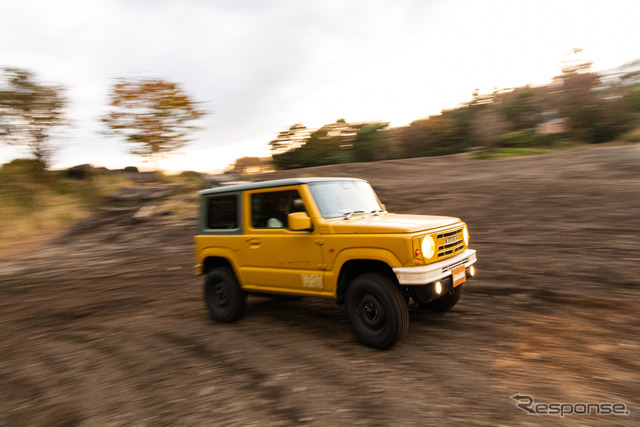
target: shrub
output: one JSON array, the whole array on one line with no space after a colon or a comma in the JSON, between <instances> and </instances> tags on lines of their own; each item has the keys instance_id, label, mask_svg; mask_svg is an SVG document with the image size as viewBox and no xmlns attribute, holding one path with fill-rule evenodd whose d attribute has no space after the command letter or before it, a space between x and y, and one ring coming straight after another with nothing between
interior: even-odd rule
<instances>
[{"instance_id":1,"label":"shrub","mask_svg":"<svg viewBox=\"0 0 640 427\"><path fill-rule=\"evenodd\" d=\"M514 131L506 134L502 137L500 145L503 147L521 147L533 145L535 141L535 135L533 131L527 130L522 130L518 131Z\"/></svg>"},{"instance_id":2,"label":"shrub","mask_svg":"<svg viewBox=\"0 0 640 427\"><path fill-rule=\"evenodd\" d=\"M629 131L622 135L621 140L625 142L640 142L640 127L639 127Z\"/></svg>"}]
</instances>

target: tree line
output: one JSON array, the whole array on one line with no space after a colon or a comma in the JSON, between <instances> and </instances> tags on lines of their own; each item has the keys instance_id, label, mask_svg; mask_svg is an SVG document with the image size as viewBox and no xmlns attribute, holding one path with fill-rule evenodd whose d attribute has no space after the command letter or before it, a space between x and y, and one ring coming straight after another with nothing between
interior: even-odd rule
<instances>
[{"instance_id":1,"label":"tree line","mask_svg":"<svg viewBox=\"0 0 640 427\"><path fill-rule=\"evenodd\" d=\"M497 90L490 94L481 94L476 89L470 101L450 110L444 110L440 114L413 121L409 126L392 128L385 122L349 123L343 119L312 130L299 123L278 134L277 138L269 142L274 166L279 170L333 164L452 154L473 150L492 152L500 149L549 146L560 140L588 143L598 143L613 140L625 132L640 126L640 60L625 65L615 70L599 74L590 71L591 62L569 60L561 65L562 73L546 85ZM249 158L238 159L246 163Z\"/></svg>"}]
</instances>

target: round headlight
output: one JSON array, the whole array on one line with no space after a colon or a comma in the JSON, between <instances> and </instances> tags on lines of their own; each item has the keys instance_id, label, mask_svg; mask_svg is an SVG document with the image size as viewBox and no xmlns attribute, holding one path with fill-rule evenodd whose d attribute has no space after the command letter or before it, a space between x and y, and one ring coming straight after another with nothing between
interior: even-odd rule
<instances>
[{"instance_id":1,"label":"round headlight","mask_svg":"<svg viewBox=\"0 0 640 427\"><path fill-rule=\"evenodd\" d=\"M465 245L468 245L469 243L469 234L467 226L465 225L463 229L463 238Z\"/></svg>"},{"instance_id":2,"label":"round headlight","mask_svg":"<svg viewBox=\"0 0 640 427\"><path fill-rule=\"evenodd\" d=\"M435 242L431 236L426 236L422 241L422 252L424 257L428 259L432 257L433 257L436 248L435 243Z\"/></svg>"}]
</instances>

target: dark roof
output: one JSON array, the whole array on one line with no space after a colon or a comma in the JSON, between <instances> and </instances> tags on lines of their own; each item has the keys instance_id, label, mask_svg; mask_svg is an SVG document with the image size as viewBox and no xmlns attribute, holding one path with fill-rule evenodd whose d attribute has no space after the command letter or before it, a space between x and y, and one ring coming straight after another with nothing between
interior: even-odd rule
<instances>
[{"instance_id":1,"label":"dark roof","mask_svg":"<svg viewBox=\"0 0 640 427\"><path fill-rule=\"evenodd\" d=\"M214 188L199 191L199 194L203 195L241 191L268 188L279 187L312 183L317 182L346 181L363 181L365 180L354 178L331 178L321 177L319 178L297 178L283 179L267 181L247 183Z\"/></svg>"}]
</instances>

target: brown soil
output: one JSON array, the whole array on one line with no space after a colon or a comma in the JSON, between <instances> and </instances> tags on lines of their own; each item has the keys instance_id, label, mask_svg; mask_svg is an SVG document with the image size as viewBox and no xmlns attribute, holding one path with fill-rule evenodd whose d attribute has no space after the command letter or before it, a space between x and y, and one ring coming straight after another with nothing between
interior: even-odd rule
<instances>
[{"instance_id":1,"label":"brown soil","mask_svg":"<svg viewBox=\"0 0 640 427\"><path fill-rule=\"evenodd\" d=\"M475 161L459 156L344 165L276 173L260 179L301 175L350 176L368 178L390 211L460 216L471 226L472 247L478 250L478 277L469 283L459 304L447 313L433 313L411 306L409 334L390 351L377 351L359 345L350 331L343 308L330 301L287 301L250 296L245 317L233 325L212 323L201 299L202 278L192 275L195 218L156 217L153 221L133 223L130 209L105 211L52 241L0 259L0 425L173 425L399 425L443 424L524 425L577 423L585 425L640 424L640 330L638 289L640 282L640 145L631 145L532 157ZM537 402L620 402L627 405L629 416L532 416L518 409L512 396L518 393L534 396Z\"/></svg>"}]
</instances>

